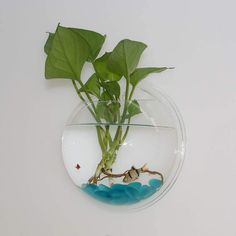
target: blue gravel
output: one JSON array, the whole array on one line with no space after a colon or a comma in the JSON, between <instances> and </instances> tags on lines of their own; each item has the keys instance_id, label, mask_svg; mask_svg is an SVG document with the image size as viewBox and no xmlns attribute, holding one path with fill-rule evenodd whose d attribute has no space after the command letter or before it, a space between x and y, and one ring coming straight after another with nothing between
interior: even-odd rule
<instances>
[{"instance_id":1,"label":"blue gravel","mask_svg":"<svg viewBox=\"0 0 236 236\"><path fill-rule=\"evenodd\" d=\"M134 182L127 184L114 184L110 187L102 184L98 185L92 184L83 184L81 188L85 192L97 199L103 202L113 204L119 205L124 204L132 204L140 201L149 197L155 193L161 186L162 184L160 180L156 179L152 179L149 181L149 185L142 185L142 184L138 182Z\"/></svg>"},{"instance_id":2,"label":"blue gravel","mask_svg":"<svg viewBox=\"0 0 236 236\"><path fill-rule=\"evenodd\" d=\"M140 189L142 186L143 185L139 182L132 182L127 185L129 186L136 189L136 190L140 190Z\"/></svg>"},{"instance_id":3,"label":"blue gravel","mask_svg":"<svg viewBox=\"0 0 236 236\"><path fill-rule=\"evenodd\" d=\"M149 185L154 188L159 188L161 185L161 181L158 179L153 179L149 180Z\"/></svg>"}]
</instances>

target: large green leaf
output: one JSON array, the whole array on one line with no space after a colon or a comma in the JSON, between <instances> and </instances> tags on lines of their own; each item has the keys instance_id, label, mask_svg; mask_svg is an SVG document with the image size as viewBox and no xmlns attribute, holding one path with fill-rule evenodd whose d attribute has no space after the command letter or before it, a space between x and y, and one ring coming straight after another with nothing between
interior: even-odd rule
<instances>
[{"instance_id":1,"label":"large green leaf","mask_svg":"<svg viewBox=\"0 0 236 236\"><path fill-rule=\"evenodd\" d=\"M144 43L127 39L123 39L125 40L120 41L114 49L111 54L109 58L108 65L109 70L122 76L125 76L125 78L129 78L130 75L136 68L140 59L142 53L145 49L147 47Z\"/></svg>"},{"instance_id":2,"label":"large green leaf","mask_svg":"<svg viewBox=\"0 0 236 236\"><path fill-rule=\"evenodd\" d=\"M110 71L107 66L108 60L111 54L106 52L103 56L99 58L93 63L95 70L99 77L100 78L105 81L117 81L121 79L121 76L117 74Z\"/></svg>"},{"instance_id":3,"label":"large green leaf","mask_svg":"<svg viewBox=\"0 0 236 236\"><path fill-rule=\"evenodd\" d=\"M96 74L93 74L88 80L85 84L83 88L80 88L81 93L82 92L86 92L91 94L97 97L98 98L100 98L100 85L97 77Z\"/></svg>"},{"instance_id":4,"label":"large green leaf","mask_svg":"<svg viewBox=\"0 0 236 236\"><path fill-rule=\"evenodd\" d=\"M117 100L120 96L120 87L119 83L115 81L110 81L112 82L108 82L104 83L104 86L106 90L110 95L115 97Z\"/></svg>"},{"instance_id":5,"label":"large green leaf","mask_svg":"<svg viewBox=\"0 0 236 236\"><path fill-rule=\"evenodd\" d=\"M97 115L100 119L104 119L107 122L116 122L119 114L120 104L116 102L113 102L108 104L108 102L99 102L97 105Z\"/></svg>"},{"instance_id":6,"label":"large green leaf","mask_svg":"<svg viewBox=\"0 0 236 236\"><path fill-rule=\"evenodd\" d=\"M109 82L105 82L101 81L102 82L101 85L103 87L104 91L101 96L101 100L106 101L111 100L115 100L119 99L120 95L120 86L118 82L114 81Z\"/></svg>"},{"instance_id":7,"label":"large green leaf","mask_svg":"<svg viewBox=\"0 0 236 236\"><path fill-rule=\"evenodd\" d=\"M107 102L99 102L97 105L97 116L101 119L103 119L108 122L111 122L113 118L113 114L112 113L109 109L109 104L108 106Z\"/></svg>"},{"instance_id":8,"label":"large green leaf","mask_svg":"<svg viewBox=\"0 0 236 236\"><path fill-rule=\"evenodd\" d=\"M106 91L102 92L101 97L100 96L101 101L106 101L113 100L113 99L107 91L105 90Z\"/></svg>"},{"instance_id":9,"label":"large green leaf","mask_svg":"<svg viewBox=\"0 0 236 236\"><path fill-rule=\"evenodd\" d=\"M83 65L88 57L89 51L86 41L80 36L69 29L64 27L58 26L58 27L55 33L49 54L46 60L45 71L45 77L48 79L56 78L60 78L79 79Z\"/></svg>"},{"instance_id":10,"label":"large green leaf","mask_svg":"<svg viewBox=\"0 0 236 236\"><path fill-rule=\"evenodd\" d=\"M75 28L71 28L63 27L70 30L81 37L85 40L89 49L89 51L87 61L91 61L92 62L95 60L101 49L105 40L106 36L90 30L80 29ZM51 49L55 33L49 33L49 36L45 44L44 49L45 53L48 55Z\"/></svg>"},{"instance_id":11,"label":"large green leaf","mask_svg":"<svg viewBox=\"0 0 236 236\"><path fill-rule=\"evenodd\" d=\"M54 38L54 34L53 33L49 33L48 39L47 40L44 46L44 52L48 55L52 47L52 43Z\"/></svg>"},{"instance_id":12,"label":"large green leaf","mask_svg":"<svg viewBox=\"0 0 236 236\"><path fill-rule=\"evenodd\" d=\"M112 102L112 103L108 105L108 108L111 114L112 114L112 118L111 122L116 122L118 119L119 112L120 106L121 105L117 102Z\"/></svg>"},{"instance_id":13,"label":"large green leaf","mask_svg":"<svg viewBox=\"0 0 236 236\"><path fill-rule=\"evenodd\" d=\"M148 67L146 68L138 68L131 74L130 79L130 83L134 86L136 86L140 81L146 77L151 73L159 73L168 69L170 68L164 67Z\"/></svg>"},{"instance_id":14,"label":"large green leaf","mask_svg":"<svg viewBox=\"0 0 236 236\"><path fill-rule=\"evenodd\" d=\"M138 104L137 100L133 100L128 106L128 115L127 113L126 118L130 118L138 114L142 113L141 108L140 110L139 102Z\"/></svg>"},{"instance_id":15,"label":"large green leaf","mask_svg":"<svg viewBox=\"0 0 236 236\"><path fill-rule=\"evenodd\" d=\"M70 29L75 33L82 37L87 43L89 47L89 51L88 60L89 61L93 62L96 58L100 51L105 40L106 36L93 31L82 29L72 28L68 28Z\"/></svg>"}]
</instances>

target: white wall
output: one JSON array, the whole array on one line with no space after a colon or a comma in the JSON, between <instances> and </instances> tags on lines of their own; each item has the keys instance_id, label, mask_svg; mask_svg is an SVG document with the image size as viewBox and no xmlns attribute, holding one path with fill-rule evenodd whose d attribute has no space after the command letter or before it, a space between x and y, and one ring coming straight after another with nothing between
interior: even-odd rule
<instances>
[{"instance_id":1,"label":"white wall","mask_svg":"<svg viewBox=\"0 0 236 236\"><path fill-rule=\"evenodd\" d=\"M149 0L118 0L84 1L80 0L34 1L24 0L20 1L0 0L0 7L0 164L0 235L9 236L53 235L114 236L146 235L179 236L236 236L236 191L235 187L236 173L236 144L236 75L235 64L236 60L235 1L200 0L196 1L188 0L171 1ZM63 25L92 29L107 34L105 48L110 49L122 38L130 38L146 42L149 46L142 61L143 65L176 66L175 70L162 74L158 80L154 75L148 80L155 86L165 91L177 104L183 116L187 132L187 155L182 172L175 186L159 203L148 209L132 214L112 212L92 202L79 192L71 182L63 166L60 147L60 139L63 127L69 114L78 101L71 85L68 81L45 81L43 73L45 56L43 52L43 46L47 36L45 32L54 29L59 21Z\"/></svg>"}]
</instances>

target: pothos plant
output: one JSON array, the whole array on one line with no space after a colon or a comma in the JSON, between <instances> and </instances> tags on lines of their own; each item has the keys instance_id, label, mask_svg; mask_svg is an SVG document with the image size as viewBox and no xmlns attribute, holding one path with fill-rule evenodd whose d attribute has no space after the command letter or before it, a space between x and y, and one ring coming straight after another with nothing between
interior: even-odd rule
<instances>
[{"instance_id":1,"label":"pothos plant","mask_svg":"<svg viewBox=\"0 0 236 236\"><path fill-rule=\"evenodd\" d=\"M124 130L122 123L130 124L131 118L141 113L141 110L138 101L133 98L134 92L139 82L152 73L160 73L170 68L164 67L153 67L137 68L141 56L147 45L141 42L125 39L120 41L111 52L105 52L100 58L98 55L104 43L106 36L93 31L83 29L64 27L58 25L54 33L50 33L43 49L47 55L45 66L45 75L46 79L54 79L58 78L71 80L72 83L79 97L87 106L87 108L97 124L96 129L98 140L101 150L101 160L98 164L94 174L89 180L90 183L97 183L103 170L108 172L116 160L118 150L126 138L129 131L129 124ZM85 63L91 63L95 72L84 83L81 77L81 72ZM110 131L110 124L116 124L116 131L113 137ZM121 91L120 81L125 79L125 90ZM124 94L124 99L120 99L122 94Z\"/></svg>"}]
</instances>

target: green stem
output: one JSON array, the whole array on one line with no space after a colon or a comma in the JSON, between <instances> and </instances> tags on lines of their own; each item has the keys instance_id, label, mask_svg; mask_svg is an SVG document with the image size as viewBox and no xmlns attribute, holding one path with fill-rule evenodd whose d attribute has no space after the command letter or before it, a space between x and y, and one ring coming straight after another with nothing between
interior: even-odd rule
<instances>
[{"instance_id":1,"label":"green stem","mask_svg":"<svg viewBox=\"0 0 236 236\"><path fill-rule=\"evenodd\" d=\"M109 167L114 163L115 159L114 154L115 156L115 152L119 149L121 143L122 131L122 127L123 126L119 125L116 132L113 142L113 144L109 151L111 155L111 157L109 161L107 163L107 168L111 168ZM125 118L127 111L129 100L128 102L129 94L129 90L130 78L129 76L126 80L126 85L125 96L124 107L120 122L118 123L122 124L125 120Z\"/></svg>"},{"instance_id":2,"label":"green stem","mask_svg":"<svg viewBox=\"0 0 236 236\"><path fill-rule=\"evenodd\" d=\"M109 129L109 125L106 125L105 128L105 133L104 144L107 150L108 147L108 143L110 146L109 135L110 137Z\"/></svg>"},{"instance_id":3,"label":"green stem","mask_svg":"<svg viewBox=\"0 0 236 236\"><path fill-rule=\"evenodd\" d=\"M125 98L123 111L121 116L119 112L119 115L118 120L119 124L112 142L109 129L109 126L106 126L105 136L104 140L105 146L106 149L108 147L107 143L109 138L109 150L105 151L103 151L102 159L98 165L95 174L95 178L96 178L100 175L101 171L103 168L107 170L111 168L116 159L118 149L119 150L120 146L124 141L129 131L129 125L128 125L124 134L122 138L122 125L126 118L126 115L129 103L133 95L135 87L133 87L129 95L129 88L130 80L129 76L126 80L126 83ZM128 119L128 124L130 124L130 120L131 118Z\"/></svg>"},{"instance_id":4,"label":"green stem","mask_svg":"<svg viewBox=\"0 0 236 236\"><path fill-rule=\"evenodd\" d=\"M110 169L113 164L115 160L117 155L117 151L119 150L121 142L120 144L120 142L122 134L122 130L121 128L119 133L118 131L118 135L117 137L113 143L113 144L108 152L109 154L108 158L105 163L105 167L107 170Z\"/></svg>"},{"instance_id":5,"label":"green stem","mask_svg":"<svg viewBox=\"0 0 236 236\"><path fill-rule=\"evenodd\" d=\"M130 128L129 123L130 125L131 116L128 120L128 124L127 125L126 130L122 139L121 138L121 143L123 143L126 138ZM129 102L131 100L135 89L135 86L133 86L130 93L129 98Z\"/></svg>"},{"instance_id":6,"label":"green stem","mask_svg":"<svg viewBox=\"0 0 236 236\"><path fill-rule=\"evenodd\" d=\"M124 107L120 122L121 124L125 121L125 117L127 112L130 95L129 97L129 90L130 78L129 76L126 80L126 87L125 96ZM116 139L121 129L121 126L119 126L116 133L115 139ZM131 91L132 95L133 93L133 88ZM119 143L121 144L122 143L121 139ZM127 130L126 133L128 132Z\"/></svg>"},{"instance_id":7,"label":"green stem","mask_svg":"<svg viewBox=\"0 0 236 236\"><path fill-rule=\"evenodd\" d=\"M121 119L121 123L122 123L124 122L127 111L129 100L128 101L129 95L129 90L130 78L129 76L126 80L126 87L125 96L124 107Z\"/></svg>"},{"instance_id":8,"label":"green stem","mask_svg":"<svg viewBox=\"0 0 236 236\"><path fill-rule=\"evenodd\" d=\"M96 117L96 115L92 109L90 108L85 99L84 99L77 86L75 80L72 80L73 85L78 95L82 101L86 103L88 109L93 116L96 121L99 122L101 121ZM102 152L103 152L107 149L106 148L103 142L101 133L104 132L104 131L101 126L96 126L96 128L98 139Z\"/></svg>"},{"instance_id":9,"label":"green stem","mask_svg":"<svg viewBox=\"0 0 236 236\"><path fill-rule=\"evenodd\" d=\"M88 94L85 89L83 90L85 91L83 91L88 99L91 105L94 110L94 112L96 112L96 108L92 99L90 95L89 96L89 92ZM78 81L82 89L83 88L84 88L84 86L83 82L79 79L75 81ZM74 79L73 81L72 79L74 87L78 88L75 90L78 91L76 90L80 91L79 90Z\"/></svg>"},{"instance_id":10,"label":"green stem","mask_svg":"<svg viewBox=\"0 0 236 236\"><path fill-rule=\"evenodd\" d=\"M130 93L129 98L129 102L131 100L135 89L135 86L133 86Z\"/></svg>"},{"instance_id":11,"label":"green stem","mask_svg":"<svg viewBox=\"0 0 236 236\"><path fill-rule=\"evenodd\" d=\"M78 95L83 102L86 103L88 109L95 119L96 119L96 116L94 112L89 106L86 101L83 97L78 88L76 84L75 80L72 80L73 85Z\"/></svg>"},{"instance_id":12,"label":"green stem","mask_svg":"<svg viewBox=\"0 0 236 236\"><path fill-rule=\"evenodd\" d=\"M129 76L126 80L126 87L125 96L124 107L120 122L121 125L122 123L124 122L127 110L128 104L129 88L129 80L130 82ZM122 135L122 127L119 125L116 132L115 137L113 141L114 143L117 142L118 135L119 137L121 132Z\"/></svg>"},{"instance_id":13,"label":"green stem","mask_svg":"<svg viewBox=\"0 0 236 236\"><path fill-rule=\"evenodd\" d=\"M107 90L107 86L106 83L102 80L104 79L99 78L99 74L97 71L95 66L94 63L92 63L94 70L96 74L96 75L99 79L99 81L102 87L105 88L106 91L111 100L113 100L114 99L109 90L108 88Z\"/></svg>"},{"instance_id":14,"label":"green stem","mask_svg":"<svg viewBox=\"0 0 236 236\"><path fill-rule=\"evenodd\" d=\"M103 140L101 136L101 133L105 132L104 131L100 126L96 126L96 129L98 138L99 144L103 153L104 152L106 151L106 145L105 145Z\"/></svg>"},{"instance_id":15,"label":"green stem","mask_svg":"<svg viewBox=\"0 0 236 236\"><path fill-rule=\"evenodd\" d=\"M126 138L130 128L129 124L130 126L130 121L131 117L130 119L129 117L128 122L124 135L121 140L121 145L125 140Z\"/></svg>"}]
</instances>

